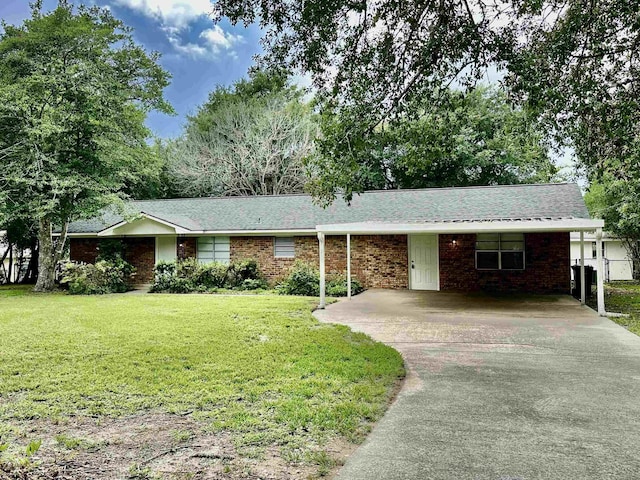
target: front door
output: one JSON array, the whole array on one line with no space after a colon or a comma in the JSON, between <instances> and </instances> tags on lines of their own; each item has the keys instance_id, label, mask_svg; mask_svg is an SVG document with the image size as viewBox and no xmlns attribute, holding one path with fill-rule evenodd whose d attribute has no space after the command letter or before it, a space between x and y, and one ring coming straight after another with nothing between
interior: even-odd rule
<instances>
[{"instance_id":1,"label":"front door","mask_svg":"<svg viewBox=\"0 0 640 480\"><path fill-rule=\"evenodd\" d=\"M410 288L416 290L438 290L438 236L434 234L430 235L411 235L409 239Z\"/></svg>"}]
</instances>

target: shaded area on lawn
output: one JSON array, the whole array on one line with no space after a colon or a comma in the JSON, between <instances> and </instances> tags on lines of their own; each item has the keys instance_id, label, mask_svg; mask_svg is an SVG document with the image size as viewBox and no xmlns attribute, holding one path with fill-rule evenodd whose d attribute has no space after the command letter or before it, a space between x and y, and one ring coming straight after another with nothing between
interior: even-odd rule
<instances>
[{"instance_id":1,"label":"shaded area on lawn","mask_svg":"<svg viewBox=\"0 0 640 480\"><path fill-rule=\"evenodd\" d=\"M230 434L239 455L254 455L275 445L286 453L316 450L331 438L339 437L358 442L385 410L397 381L404 373L400 355L392 349L341 326L319 324L311 315L312 299L269 296L248 297L115 295L96 297L74 297L63 295L15 295L3 287L0 292L0 422L22 424L30 420L61 422L73 417L116 417L151 412L193 417L208 432ZM0 443L17 440L9 431L0 433Z\"/></svg>"},{"instance_id":2,"label":"shaded area on lawn","mask_svg":"<svg viewBox=\"0 0 640 480\"><path fill-rule=\"evenodd\" d=\"M640 335L640 283L633 281L619 281L605 284L605 304L607 312L611 312L628 314L628 317L614 317L610 319L627 328L635 334ZM588 303L592 308L597 309L597 304L596 296L594 295L589 299Z\"/></svg>"}]
</instances>

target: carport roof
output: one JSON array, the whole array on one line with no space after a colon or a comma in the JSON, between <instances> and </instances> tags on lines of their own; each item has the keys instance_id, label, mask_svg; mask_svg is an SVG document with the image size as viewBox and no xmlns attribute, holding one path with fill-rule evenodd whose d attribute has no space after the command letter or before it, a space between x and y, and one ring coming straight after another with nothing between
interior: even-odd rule
<instances>
[{"instance_id":1,"label":"carport roof","mask_svg":"<svg viewBox=\"0 0 640 480\"><path fill-rule=\"evenodd\" d=\"M321 231L323 226L350 225L407 225L416 228L427 225L476 223L533 222L537 224L552 222L578 223L591 222L579 187L574 184L539 184L528 185L372 191L355 196L349 205L339 199L326 209L314 204L309 195L260 196L133 201L128 203L123 214L106 211L98 217L71 223L69 233L77 235L107 232L111 227L133 219L140 215L175 226L180 233L255 232L307 232ZM588 223L593 229L601 224Z\"/></svg>"}]
</instances>

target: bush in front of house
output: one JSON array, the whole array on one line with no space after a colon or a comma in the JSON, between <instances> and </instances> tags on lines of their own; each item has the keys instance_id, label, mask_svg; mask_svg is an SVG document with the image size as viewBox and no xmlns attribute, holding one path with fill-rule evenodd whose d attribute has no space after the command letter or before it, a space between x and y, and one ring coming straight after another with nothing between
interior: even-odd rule
<instances>
[{"instance_id":1,"label":"bush in front of house","mask_svg":"<svg viewBox=\"0 0 640 480\"><path fill-rule=\"evenodd\" d=\"M89 264L77 262L65 262L61 267L61 277L60 284L68 289L69 294L80 295L118 293L122 293L130 290L130 284L135 273L135 268L120 257L113 256L112 258L99 260L94 264Z\"/></svg>"},{"instance_id":2,"label":"bush in front of house","mask_svg":"<svg viewBox=\"0 0 640 480\"><path fill-rule=\"evenodd\" d=\"M156 293L189 293L198 292L202 293L216 291L221 289L242 290L253 290L264 289L268 287L259 270L255 260L244 260L227 264L216 262L201 264L196 259L191 258L174 262L159 262L154 269L154 282L150 291Z\"/></svg>"},{"instance_id":3,"label":"bush in front of house","mask_svg":"<svg viewBox=\"0 0 640 480\"><path fill-rule=\"evenodd\" d=\"M314 296L318 296L320 291L320 275L318 269L304 262L298 261L294 266L285 279L279 283L276 287L279 293L289 295ZM346 276L342 275L331 274L326 277L326 294L329 296L347 296L347 281ZM352 295L356 295L364 290L361 283L356 278L352 278L351 283L351 291Z\"/></svg>"}]
</instances>

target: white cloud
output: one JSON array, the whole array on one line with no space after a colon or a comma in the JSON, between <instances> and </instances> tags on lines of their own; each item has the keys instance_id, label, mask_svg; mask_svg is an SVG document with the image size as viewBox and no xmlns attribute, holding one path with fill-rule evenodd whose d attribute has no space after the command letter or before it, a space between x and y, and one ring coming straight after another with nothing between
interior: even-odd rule
<instances>
[{"instance_id":1,"label":"white cloud","mask_svg":"<svg viewBox=\"0 0 640 480\"><path fill-rule=\"evenodd\" d=\"M215 25L210 29L206 29L201 32L199 36L200 43L195 43L191 42L183 43L180 38L178 31L174 31L168 32L168 40L177 52L196 58L214 57L224 52L234 55L233 48L236 44L242 41L242 37L225 32L220 26Z\"/></svg>"},{"instance_id":2,"label":"white cloud","mask_svg":"<svg viewBox=\"0 0 640 480\"><path fill-rule=\"evenodd\" d=\"M197 42L184 42L182 34L189 29L191 23L204 17L210 17L213 10L210 0L112 0L114 4L129 8L139 12L148 17L156 19L176 52L196 58L201 58L215 56L225 52L234 55L233 48L238 42L242 41L242 37L225 31L218 25L214 25L210 28L201 31Z\"/></svg>"},{"instance_id":3,"label":"white cloud","mask_svg":"<svg viewBox=\"0 0 640 480\"><path fill-rule=\"evenodd\" d=\"M213 10L210 0L112 0L114 4L126 7L139 12L149 17L156 18L163 26L171 28L183 29L189 25L192 21L204 16L210 16Z\"/></svg>"}]
</instances>

